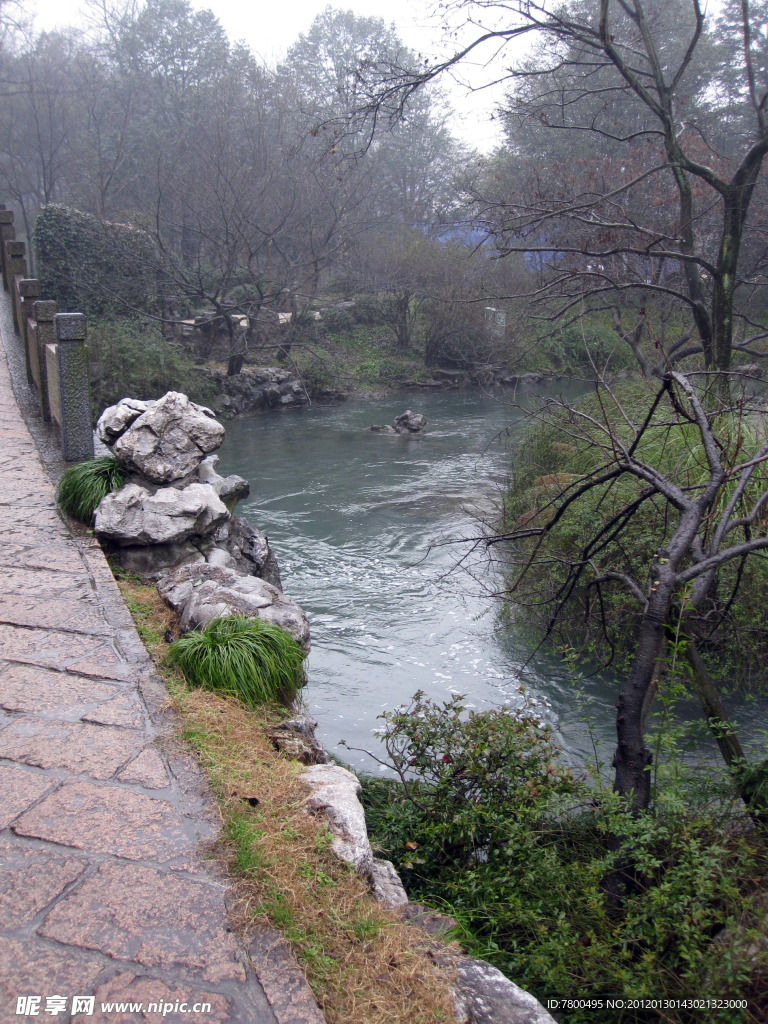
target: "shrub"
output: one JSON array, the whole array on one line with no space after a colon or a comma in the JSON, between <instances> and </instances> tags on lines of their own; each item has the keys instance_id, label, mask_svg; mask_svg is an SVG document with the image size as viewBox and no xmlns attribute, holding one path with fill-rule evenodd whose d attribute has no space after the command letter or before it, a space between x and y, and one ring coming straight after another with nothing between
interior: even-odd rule
<instances>
[{"instance_id":1,"label":"shrub","mask_svg":"<svg viewBox=\"0 0 768 1024\"><path fill-rule=\"evenodd\" d=\"M331 308L322 311L321 316L321 324L324 330L331 334L346 334L350 333L354 330L355 320L349 309L337 309Z\"/></svg>"},{"instance_id":2,"label":"shrub","mask_svg":"<svg viewBox=\"0 0 768 1024\"><path fill-rule=\"evenodd\" d=\"M168 657L169 663L179 668L191 685L219 691L236 697L249 707L276 700L289 705L304 682L303 660L304 653L296 640L280 627L242 616L214 618L201 630L192 631L170 645Z\"/></svg>"},{"instance_id":3,"label":"shrub","mask_svg":"<svg viewBox=\"0 0 768 1024\"><path fill-rule=\"evenodd\" d=\"M629 1000L692 999L715 989L722 1000L765 991L766 953L756 940L764 916L766 855L765 836L755 832L748 818L733 812L731 780L713 770L686 768L682 753L668 744L670 766L658 775L660 788L654 814L634 815L601 781L598 773L565 771L550 730L530 714L503 709L468 715L461 698L440 706L417 694L411 707L384 716L389 764L400 774L400 781L363 778L363 796L371 841L399 869L409 896L450 913L459 921L459 936L467 950L487 960L541 999L564 992L603 1004L562 1010L563 1024L659 1022L657 1010L629 1007ZM632 861L632 892L621 906L611 905L602 886L607 873ZM701 1020L699 1011L670 1003L663 1019L678 1024ZM724 1024L747 1019L744 1011L708 1009L707 1020ZM624 1012L606 1008L607 998L625 999Z\"/></svg>"},{"instance_id":4,"label":"shrub","mask_svg":"<svg viewBox=\"0 0 768 1024\"><path fill-rule=\"evenodd\" d=\"M58 301L61 311L79 311L92 316L125 315L132 309L153 309L156 303L157 275L162 259L151 236L133 225L105 222L91 215L60 204L49 204L42 209L35 221L34 240L38 261L38 272L44 297Z\"/></svg>"},{"instance_id":5,"label":"shrub","mask_svg":"<svg viewBox=\"0 0 768 1024\"><path fill-rule=\"evenodd\" d=\"M88 525L92 523L95 511L103 497L109 493L122 487L126 478L125 472L116 458L109 456L105 456L74 465L65 470L59 482L57 493L57 501L61 509L68 515Z\"/></svg>"},{"instance_id":6,"label":"shrub","mask_svg":"<svg viewBox=\"0 0 768 1024\"><path fill-rule=\"evenodd\" d=\"M366 295L356 296L354 311L354 318L357 323L368 326L384 325L387 321L387 312L385 304L376 296Z\"/></svg>"},{"instance_id":7,"label":"shrub","mask_svg":"<svg viewBox=\"0 0 768 1024\"><path fill-rule=\"evenodd\" d=\"M216 385L210 376L197 368L176 348L163 339L156 324L145 321L123 320L98 320L88 325L92 410L94 419L108 406L127 396L139 396L143 399L157 399L170 390L182 391L194 401L207 405L216 394Z\"/></svg>"}]
</instances>

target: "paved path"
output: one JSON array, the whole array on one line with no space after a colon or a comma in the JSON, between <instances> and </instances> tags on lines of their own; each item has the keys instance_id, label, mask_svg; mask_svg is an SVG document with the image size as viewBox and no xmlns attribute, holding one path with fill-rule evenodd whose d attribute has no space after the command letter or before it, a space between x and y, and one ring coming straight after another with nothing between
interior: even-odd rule
<instances>
[{"instance_id":1,"label":"paved path","mask_svg":"<svg viewBox=\"0 0 768 1024\"><path fill-rule=\"evenodd\" d=\"M246 954L226 925L226 887L204 860L204 843L216 832L215 812L193 758L175 742L164 709L165 694L134 628L99 546L89 538L75 539L56 513L53 490L13 395L6 358L0 346L0 1021L155 1022L274 1024L276 1020ZM94 1012L71 1015L74 996L95 996ZM143 1003L143 1012L100 1008L108 1003ZM174 1005L165 1015L147 1011L150 1002ZM38 1013L17 1014L19 997L42 997L20 1008ZM2 317L5 346L18 345ZM211 1010L193 1012L195 1003L210 1003Z\"/></svg>"}]
</instances>

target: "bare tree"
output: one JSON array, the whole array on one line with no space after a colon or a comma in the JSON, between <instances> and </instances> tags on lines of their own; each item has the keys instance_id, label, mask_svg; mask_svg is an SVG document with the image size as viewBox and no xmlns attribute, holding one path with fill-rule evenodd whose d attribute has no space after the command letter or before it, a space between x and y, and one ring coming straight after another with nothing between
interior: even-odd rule
<instances>
[{"instance_id":1,"label":"bare tree","mask_svg":"<svg viewBox=\"0 0 768 1024\"><path fill-rule=\"evenodd\" d=\"M551 609L547 633L551 633L579 585L596 589L619 586L627 589L637 603L639 618L631 665L616 703L617 746L613 762L616 792L629 797L639 810L649 803L651 753L644 736L645 722L663 664L669 634L679 622L704 712L729 767L744 768L744 753L696 647L695 621L718 570L728 562L745 559L768 547L768 444L758 438L757 408L744 401L739 407L735 434L721 428L728 418L707 411L703 394L686 375L669 369L643 405L642 418L638 421L605 378L597 377L594 408L556 398L526 414L550 426L563 445L589 453L591 467L584 473L556 475L540 482L539 503L515 518L507 512L505 529L492 528L483 542L488 549L503 549L502 564L512 580L502 597L518 603L540 600L540 594L524 592L533 566L553 558L566 568L565 576L549 602ZM620 557L624 535L660 501L667 527L662 545L645 571L627 565ZM591 497L606 510L589 517L576 553L569 559L550 544L567 514ZM658 449L674 443L684 449L670 470L659 469Z\"/></svg>"},{"instance_id":2,"label":"bare tree","mask_svg":"<svg viewBox=\"0 0 768 1024\"><path fill-rule=\"evenodd\" d=\"M372 119L405 105L412 92L493 47L500 78L509 82L509 100L505 111L511 144L507 156L491 162L485 185L473 191L479 218L502 255L520 251L546 271L531 299L551 302L546 316L556 321L587 301L595 308L637 296L638 322L619 334L629 340L641 335L647 324L646 305L656 295L673 297L686 321L658 369L701 351L707 368L729 371L734 350L762 356L766 327L738 297L765 282L765 244L753 244L747 227L768 146L766 115L768 85L757 53L761 44L749 0L741 2L738 14L739 43L732 31L726 77L710 53L704 74L703 51L711 45L700 0L581 0L565 5L545 0L453 0L444 6L446 20L474 36L466 46L446 60L414 73L392 67L389 79L380 78L357 117ZM723 134L721 82L728 78L728 97L738 92L742 101L737 126ZM546 160L525 144L549 132L561 158ZM502 63L509 46L529 36L534 56Z\"/></svg>"}]
</instances>

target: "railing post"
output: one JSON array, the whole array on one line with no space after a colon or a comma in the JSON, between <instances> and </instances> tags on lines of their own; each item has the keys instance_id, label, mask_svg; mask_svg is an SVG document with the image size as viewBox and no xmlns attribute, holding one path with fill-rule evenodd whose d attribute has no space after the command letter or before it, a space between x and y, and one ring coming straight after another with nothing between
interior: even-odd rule
<instances>
[{"instance_id":1,"label":"railing post","mask_svg":"<svg viewBox=\"0 0 768 1024\"><path fill-rule=\"evenodd\" d=\"M5 246L5 242L9 240L15 240L14 213L4 209L0 211L0 262L2 266L3 286L6 291L10 290L6 265Z\"/></svg>"},{"instance_id":2,"label":"railing post","mask_svg":"<svg viewBox=\"0 0 768 1024\"><path fill-rule=\"evenodd\" d=\"M64 459L68 462L82 461L93 457L94 453L90 406L88 370L88 351L86 345L86 317L79 313L57 313L54 317L56 340L54 345L48 344L45 349L48 381L48 391L51 415L59 426Z\"/></svg>"},{"instance_id":3,"label":"railing post","mask_svg":"<svg viewBox=\"0 0 768 1024\"><path fill-rule=\"evenodd\" d=\"M33 319L28 322L28 328L35 351L34 357L39 375L38 387L39 391L40 412L43 421L50 422L51 416L48 389L48 381L46 351L46 345L55 345L56 338L55 334L54 317L58 310L58 304L54 301L45 301L39 300L33 303ZM33 351L30 347L30 359L33 360Z\"/></svg>"},{"instance_id":4,"label":"railing post","mask_svg":"<svg viewBox=\"0 0 768 1024\"><path fill-rule=\"evenodd\" d=\"M18 316L20 324L20 333L24 346L27 377L30 388L34 385L39 386L39 373L35 374L34 369L36 361L36 347L33 354L34 336L29 329L28 322L33 316L32 311L35 301L40 297L41 289L40 283L37 279L29 278L22 278L17 282L18 302L19 307Z\"/></svg>"},{"instance_id":5,"label":"railing post","mask_svg":"<svg viewBox=\"0 0 768 1024\"><path fill-rule=\"evenodd\" d=\"M16 284L16 279L22 279L27 277L26 258L26 247L24 242L12 240L4 241L6 274L10 291L14 325L15 331L20 332L20 326L18 318L18 300Z\"/></svg>"}]
</instances>

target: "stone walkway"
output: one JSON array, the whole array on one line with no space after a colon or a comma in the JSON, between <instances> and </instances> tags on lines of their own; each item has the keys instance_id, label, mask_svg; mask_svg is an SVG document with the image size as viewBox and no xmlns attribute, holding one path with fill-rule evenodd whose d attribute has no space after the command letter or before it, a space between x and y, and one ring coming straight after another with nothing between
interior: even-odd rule
<instances>
[{"instance_id":1,"label":"stone walkway","mask_svg":"<svg viewBox=\"0 0 768 1024\"><path fill-rule=\"evenodd\" d=\"M0 346L0 1021L45 1020L122 1024L141 1022L275 1024L276 1019L246 953L226 924L226 884L205 860L205 843L217 830L216 812L193 758L173 740L172 724L165 710L165 692L137 635L99 546L89 537L75 538L56 513L53 489L14 398L5 356ZM72 1013L75 996L94 997L93 1012ZM149 1003L172 1004L164 1010L148 1011ZM141 1009L110 1005L143 1004ZM295 1024L308 1018L292 1013ZM6 346L20 343L4 336Z\"/></svg>"}]
</instances>

